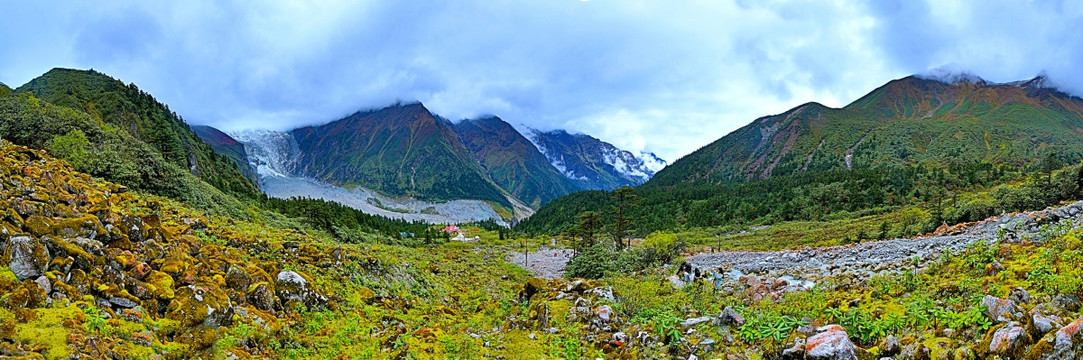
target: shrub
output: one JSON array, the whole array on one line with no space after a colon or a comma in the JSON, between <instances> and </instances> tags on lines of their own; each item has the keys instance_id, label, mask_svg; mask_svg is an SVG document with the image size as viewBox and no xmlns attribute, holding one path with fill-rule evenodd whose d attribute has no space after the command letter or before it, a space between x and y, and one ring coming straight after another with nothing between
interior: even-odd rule
<instances>
[{"instance_id":1,"label":"shrub","mask_svg":"<svg viewBox=\"0 0 1083 360\"><path fill-rule=\"evenodd\" d=\"M598 244L579 252L581 253L569 262L565 269L565 275L571 278L578 277L590 279L598 279L605 275L606 272L616 271L618 268L615 253L607 244Z\"/></svg>"}]
</instances>

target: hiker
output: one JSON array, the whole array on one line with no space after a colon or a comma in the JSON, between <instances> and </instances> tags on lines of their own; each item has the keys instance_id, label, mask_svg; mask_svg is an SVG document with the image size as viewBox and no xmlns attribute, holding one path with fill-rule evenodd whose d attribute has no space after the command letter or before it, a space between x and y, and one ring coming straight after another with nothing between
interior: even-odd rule
<instances>
[{"instance_id":1,"label":"hiker","mask_svg":"<svg viewBox=\"0 0 1083 360\"><path fill-rule=\"evenodd\" d=\"M724 279L722 272L722 268L720 267L715 269L714 273L712 274L714 287L717 290L721 289L723 279Z\"/></svg>"}]
</instances>

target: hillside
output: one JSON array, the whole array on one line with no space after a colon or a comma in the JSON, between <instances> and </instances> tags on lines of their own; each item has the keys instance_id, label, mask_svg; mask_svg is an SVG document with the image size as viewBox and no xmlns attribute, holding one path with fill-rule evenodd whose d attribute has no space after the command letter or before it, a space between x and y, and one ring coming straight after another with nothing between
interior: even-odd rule
<instances>
[{"instance_id":1,"label":"hillside","mask_svg":"<svg viewBox=\"0 0 1083 360\"><path fill-rule=\"evenodd\" d=\"M463 143L485 170L488 176L498 185L529 206L536 208L557 197L579 190L578 186L554 168L536 147L509 124L494 116L461 121L455 125L455 129Z\"/></svg>"},{"instance_id":2,"label":"hillside","mask_svg":"<svg viewBox=\"0 0 1083 360\"><path fill-rule=\"evenodd\" d=\"M47 149L55 155L64 159L75 169L123 185L132 189L174 198L205 210L220 214L240 215L246 206L235 198L191 174L188 169L167 160L157 149L121 129L83 111L51 104L35 97L32 93L26 92L0 98L0 138L35 149ZM219 157L227 166L234 166L227 158Z\"/></svg>"},{"instance_id":3,"label":"hillside","mask_svg":"<svg viewBox=\"0 0 1083 360\"><path fill-rule=\"evenodd\" d=\"M512 205L501 189L488 180L483 169L463 145L450 122L435 116L419 103L396 105L382 109L356 113L328 124L299 128L291 131L301 151L297 166L302 174L339 186L363 186L393 197L415 197L422 200L444 201L458 199L484 200L511 209Z\"/></svg>"},{"instance_id":4,"label":"hillside","mask_svg":"<svg viewBox=\"0 0 1083 360\"><path fill-rule=\"evenodd\" d=\"M251 166L244 144L215 128L208 126L200 126L191 126L192 131L205 143L211 147L216 152L228 158L234 162L245 177L258 184L258 176L255 169Z\"/></svg>"},{"instance_id":5,"label":"hillside","mask_svg":"<svg viewBox=\"0 0 1083 360\"><path fill-rule=\"evenodd\" d=\"M974 221L993 214L1048 204L1044 190L1010 199L969 198L958 202L958 194L991 188L1009 182L1030 182L1030 189L1044 189L1049 184L1035 175L1083 160L1083 100L1044 86L1043 79L996 85L978 80L950 82L908 77L886 84L840 110L810 102L778 115L763 117L672 163L635 191L640 200L636 215L640 232L678 228L767 225L783 221L845 219L887 213L913 206L920 207L922 225L911 228L900 226L891 230L904 234L931 230L944 223ZM613 205L603 196L580 193L554 200L518 228L531 233L548 229L571 230L578 214L585 211L605 212Z\"/></svg>"},{"instance_id":6,"label":"hillside","mask_svg":"<svg viewBox=\"0 0 1083 360\"><path fill-rule=\"evenodd\" d=\"M372 234L365 244L342 243L291 218L261 210L259 222L248 222L204 213L167 198L147 195L77 172L44 151L29 149L2 141L0 153L0 208L8 209L0 219L0 353L1 358L159 358L163 359L360 357L365 358L416 357L419 353L438 358L468 356L493 343L487 353L506 357L522 351L541 352L539 347L512 346L512 342L529 343L525 331L507 331L488 337L518 308L502 306L514 302L517 284L526 281L524 272L502 262L485 261L492 254L381 245L390 239ZM466 334L486 334L484 339Z\"/></svg>"},{"instance_id":7,"label":"hillside","mask_svg":"<svg viewBox=\"0 0 1083 360\"><path fill-rule=\"evenodd\" d=\"M1032 167L1045 155L1054 154L1064 161L1075 161L1083 157L1083 145L1078 140L1083 131L1083 100L1047 87L1044 78L1005 84L993 84L973 77L951 83L911 76L890 82L841 109L830 108L814 103L805 104L781 114L761 118L684 157L657 174L650 186L670 186L680 183L731 183L826 170L848 170L900 164L982 162Z\"/></svg>"},{"instance_id":8,"label":"hillside","mask_svg":"<svg viewBox=\"0 0 1083 360\"><path fill-rule=\"evenodd\" d=\"M16 89L15 93L30 93L45 102L74 109L88 114L93 118L125 131L134 138L150 145L169 163L188 170L192 174L223 191L242 198L259 198L259 191L254 182L243 174L235 162L219 154L201 141L180 116L133 84L127 85L116 79L92 70L79 70L55 68Z\"/></svg>"},{"instance_id":9,"label":"hillside","mask_svg":"<svg viewBox=\"0 0 1083 360\"><path fill-rule=\"evenodd\" d=\"M584 189L594 189L611 190L624 186L634 186L642 184L651 178L666 163L652 154L643 154L642 159L627 151L585 134L571 134L564 130L544 131L530 130L527 135L537 147L557 169Z\"/></svg>"}]
</instances>

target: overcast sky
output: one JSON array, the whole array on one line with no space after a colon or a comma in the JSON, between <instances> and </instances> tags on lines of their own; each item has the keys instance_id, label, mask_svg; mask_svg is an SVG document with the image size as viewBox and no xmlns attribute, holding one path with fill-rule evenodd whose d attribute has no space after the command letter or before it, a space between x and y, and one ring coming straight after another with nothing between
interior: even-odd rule
<instances>
[{"instance_id":1,"label":"overcast sky","mask_svg":"<svg viewBox=\"0 0 1083 360\"><path fill-rule=\"evenodd\" d=\"M356 110L380 107L398 101L420 100L434 112L453 120L488 114L539 129L561 128L590 134L627 149L652 151L670 162L761 116L779 113L810 100L841 107L889 80L946 66L969 71L994 82L1030 78L1044 70L1066 91L1083 94L1083 1L871 1L867 2L556 0L534 1L406 1L370 2L173 1L89 2L22 1L0 3L0 82L16 87L54 67L94 68L152 93L193 124L207 124L227 130L254 128L285 129L337 119Z\"/></svg>"}]
</instances>

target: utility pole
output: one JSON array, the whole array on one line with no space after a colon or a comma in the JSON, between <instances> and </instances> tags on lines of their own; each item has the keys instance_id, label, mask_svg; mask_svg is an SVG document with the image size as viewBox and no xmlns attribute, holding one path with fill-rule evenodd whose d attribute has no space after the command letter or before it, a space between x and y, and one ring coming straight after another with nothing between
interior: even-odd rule
<instances>
[{"instance_id":1,"label":"utility pole","mask_svg":"<svg viewBox=\"0 0 1083 360\"><path fill-rule=\"evenodd\" d=\"M720 234L716 234L716 246L713 250L712 252L717 252L720 247Z\"/></svg>"}]
</instances>

